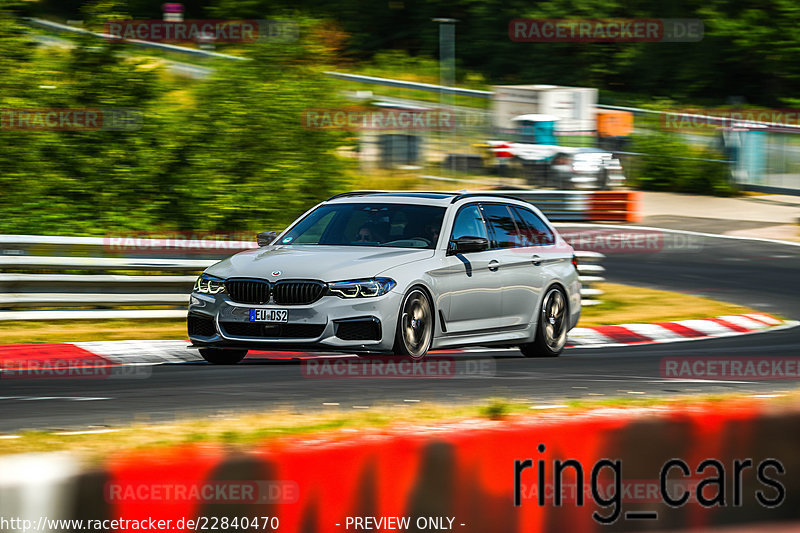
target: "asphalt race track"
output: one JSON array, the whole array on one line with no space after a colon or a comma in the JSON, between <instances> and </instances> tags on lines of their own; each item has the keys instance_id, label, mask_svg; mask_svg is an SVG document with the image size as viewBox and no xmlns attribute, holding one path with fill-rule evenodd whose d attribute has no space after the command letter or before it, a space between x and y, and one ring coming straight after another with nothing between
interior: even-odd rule
<instances>
[{"instance_id":1,"label":"asphalt race track","mask_svg":"<svg viewBox=\"0 0 800 533\"><path fill-rule=\"evenodd\" d=\"M736 337L674 343L594 349L571 348L555 359L524 359L516 350L461 353L451 355L461 364L483 361L490 372L444 379L310 379L303 376L299 361L250 361L234 367L213 367L201 362L155 366L147 379L66 379L0 380L0 434L27 429L51 430L111 426L133 420L171 421L174 417L273 408L324 409L350 409L415 402L467 402L491 396L527 401L537 409L560 404L569 399L732 392L757 395L774 394L796 388L798 380L728 381L668 379L661 376L660 365L664 357L799 357L800 327ZM679 291L737 303L789 319L800 319L800 291L797 286L800 272L800 246L758 241L692 235L692 246L645 253L608 253L604 263L607 281Z\"/></svg>"}]
</instances>

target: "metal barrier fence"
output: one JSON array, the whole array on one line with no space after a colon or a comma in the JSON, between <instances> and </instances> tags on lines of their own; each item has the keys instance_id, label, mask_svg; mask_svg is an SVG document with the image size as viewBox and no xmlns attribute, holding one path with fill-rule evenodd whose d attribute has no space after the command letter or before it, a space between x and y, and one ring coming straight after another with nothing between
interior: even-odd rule
<instances>
[{"instance_id":1,"label":"metal barrier fence","mask_svg":"<svg viewBox=\"0 0 800 533\"><path fill-rule=\"evenodd\" d=\"M60 237L13 235L0 235L0 321L19 320L114 319L156 319L185 317L190 293L197 276L204 268L236 252L257 247L256 242L207 240L201 241L167 241L160 239L121 239L90 237ZM591 285L602 280L603 267L598 264L604 255L591 252L579 252L579 270L583 284L584 305L594 305L602 292Z\"/></svg>"}]
</instances>

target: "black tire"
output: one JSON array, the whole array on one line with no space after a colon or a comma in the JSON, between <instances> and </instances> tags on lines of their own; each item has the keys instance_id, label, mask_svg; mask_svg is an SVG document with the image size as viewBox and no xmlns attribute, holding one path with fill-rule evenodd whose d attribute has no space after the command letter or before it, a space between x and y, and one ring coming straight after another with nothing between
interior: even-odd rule
<instances>
[{"instance_id":1,"label":"black tire","mask_svg":"<svg viewBox=\"0 0 800 533\"><path fill-rule=\"evenodd\" d=\"M398 355L408 356L414 359L422 359L430 348L432 342L435 323L434 318L433 306L426 292L419 287L415 287L408 292L403 299L398 316L397 327L393 352Z\"/></svg>"},{"instance_id":2,"label":"black tire","mask_svg":"<svg viewBox=\"0 0 800 533\"><path fill-rule=\"evenodd\" d=\"M557 357L562 351L566 342L569 317L567 296L559 286L549 287L546 293L539 310L535 340L531 343L521 345L520 350L525 357Z\"/></svg>"},{"instance_id":3,"label":"black tire","mask_svg":"<svg viewBox=\"0 0 800 533\"><path fill-rule=\"evenodd\" d=\"M200 355L209 363L217 365L233 365L238 363L245 357L248 352L246 349L228 349L206 348L200 348L199 351Z\"/></svg>"}]
</instances>

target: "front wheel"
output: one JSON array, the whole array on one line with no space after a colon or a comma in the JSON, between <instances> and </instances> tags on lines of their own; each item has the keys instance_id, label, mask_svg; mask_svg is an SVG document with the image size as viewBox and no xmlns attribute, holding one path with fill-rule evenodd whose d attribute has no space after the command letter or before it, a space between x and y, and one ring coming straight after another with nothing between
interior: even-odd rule
<instances>
[{"instance_id":1,"label":"front wheel","mask_svg":"<svg viewBox=\"0 0 800 533\"><path fill-rule=\"evenodd\" d=\"M394 353L400 355L407 355L414 359L419 359L423 358L431 346L434 327L433 309L429 298L423 290L416 288L410 291L404 298L400 310L394 348Z\"/></svg>"},{"instance_id":2,"label":"front wheel","mask_svg":"<svg viewBox=\"0 0 800 533\"><path fill-rule=\"evenodd\" d=\"M568 315L567 310L567 300L564 291L558 287L552 287L548 291L542 301L542 305L539 314L536 334L534 342L520 346L520 350L525 357L555 357L559 355L566 344Z\"/></svg>"},{"instance_id":3,"label":"front wheel","mask_svg":"<svg viewBox=\"0 0 800 533\"><path fill-rule=\"evenodd\" d=\"M240 349L227 349L205 348L200 348L199 351L200 355L209 363L217 365L231 365L239 363L247 354L248 350Z\"/></svg>"}]
</instances>

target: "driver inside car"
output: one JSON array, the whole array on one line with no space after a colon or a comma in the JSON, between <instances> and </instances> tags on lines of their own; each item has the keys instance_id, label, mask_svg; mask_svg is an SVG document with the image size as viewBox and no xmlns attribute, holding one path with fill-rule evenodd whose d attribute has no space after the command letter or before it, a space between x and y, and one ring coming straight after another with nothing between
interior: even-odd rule
<instances>
[{"instance_id":1,"label":"driver inside car","mask_svg":"<svg viewBox=\"0 0 800 533\"><path fill-rule=\"evenodd\" d=\"M363 225L358 231L355 237L354 241L357 243L380 243L384 240L380 234L374 226L370 225Z\"/></svg>"}]
</instances>

